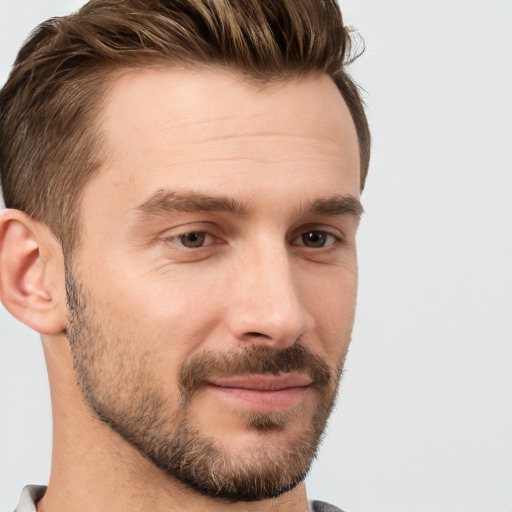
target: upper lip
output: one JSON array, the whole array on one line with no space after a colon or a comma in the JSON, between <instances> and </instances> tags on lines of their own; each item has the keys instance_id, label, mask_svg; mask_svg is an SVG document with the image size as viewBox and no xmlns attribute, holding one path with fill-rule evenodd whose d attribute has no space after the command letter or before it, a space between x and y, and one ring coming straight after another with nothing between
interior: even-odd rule
<instances>
[{"instance_id":1,"label":"upper lip","mask_svg":"<svg viewBox=\"0 0 512 512\"><path fill-rule=\"evenodd\" d=\"M288 374L270 375L249 375L215 378L207 380L209 384L220 387L245 389L261 391L276 391L296 387L306 387L312 384L312 379L303 375L295 373L286 373Z\"/></svg>"}]
</instances>

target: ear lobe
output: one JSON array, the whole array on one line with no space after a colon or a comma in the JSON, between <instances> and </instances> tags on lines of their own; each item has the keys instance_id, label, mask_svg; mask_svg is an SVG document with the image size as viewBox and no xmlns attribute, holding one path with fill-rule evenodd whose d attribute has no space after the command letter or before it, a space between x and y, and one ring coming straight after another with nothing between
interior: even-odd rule
<instances>
[{"instance_id":1,"label":"ear lobe","mask_svg":"<svg viewBox=\"0 0 512 512\"><path fill-rule=\"evenodd\" d=\"M66 324L65 294L55 283L55 279L48 279L48 273L57 260L61 259L57 251L55 239L48 229L19 210L7 209L0 213L0 299L8 311L26 325L40 333L49 335L62 333ZM62 277L64 272L62 267Z\"/></svg>"}]
</instances>

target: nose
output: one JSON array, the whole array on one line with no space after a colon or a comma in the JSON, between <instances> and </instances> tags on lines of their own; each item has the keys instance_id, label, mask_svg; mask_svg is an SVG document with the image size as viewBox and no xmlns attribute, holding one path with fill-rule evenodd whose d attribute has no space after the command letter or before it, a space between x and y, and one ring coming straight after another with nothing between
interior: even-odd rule
<instances>
[{"instance_id":1,"label":"nose","mask_svg":"<svg viewBox=\"0 0 512 512\"><path fill-rule=\"evenodd\" d=\"M312 327L313 319L306 307L304 295L301 291L301 277L300 270L293 262L293 258L283 243L282 246L270 248L261 245L251 250L237 262L232 287L230 305L226 315L227 328L237 340L254 344L263 344L282 349L292 345Z\"/></svg>"}]
</instances>

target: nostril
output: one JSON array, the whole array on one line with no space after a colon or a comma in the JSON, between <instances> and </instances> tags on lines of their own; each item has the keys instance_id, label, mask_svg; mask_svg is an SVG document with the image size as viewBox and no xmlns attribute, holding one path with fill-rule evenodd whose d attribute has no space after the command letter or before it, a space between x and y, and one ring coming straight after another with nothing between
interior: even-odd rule
<instances>
[{"instance_id":1,"label":"nostril","mask_svg":"<svg viewBox=\"0 0 512 512\"><path fill-rule=\"evenodd\" d=\"M262 337L269 338L269 336L265 334L258 332L249 332L248 331L247 336L258 337Z\"/></svg>"}]
</instances>

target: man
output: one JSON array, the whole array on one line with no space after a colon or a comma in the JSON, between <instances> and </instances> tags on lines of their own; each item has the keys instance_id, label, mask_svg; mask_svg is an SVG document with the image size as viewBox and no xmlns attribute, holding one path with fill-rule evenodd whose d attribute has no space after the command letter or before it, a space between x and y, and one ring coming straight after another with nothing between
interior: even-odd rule
<instances>
[{"instance_id":1,"label":"man","mask_svg":"<svg viewBox=\"0 0 512 512\"><path fill-rule=\"evenodd\" d=\"M358 91L344 70L351 43L335 1L92 0L74 15L45 22L23 47L0 97L0 164L5 205L0 222L0 298L11 314L41 334L49 374L54 422L53 459L49 487L26 487L17 511L134 510L330 511L338 508L318 502L308 504L303 480L312 461L333 404L352 329L357 286L356 232L362 208L359 198L368 170L370 135Z\"/></svg>"}]
</instances>

